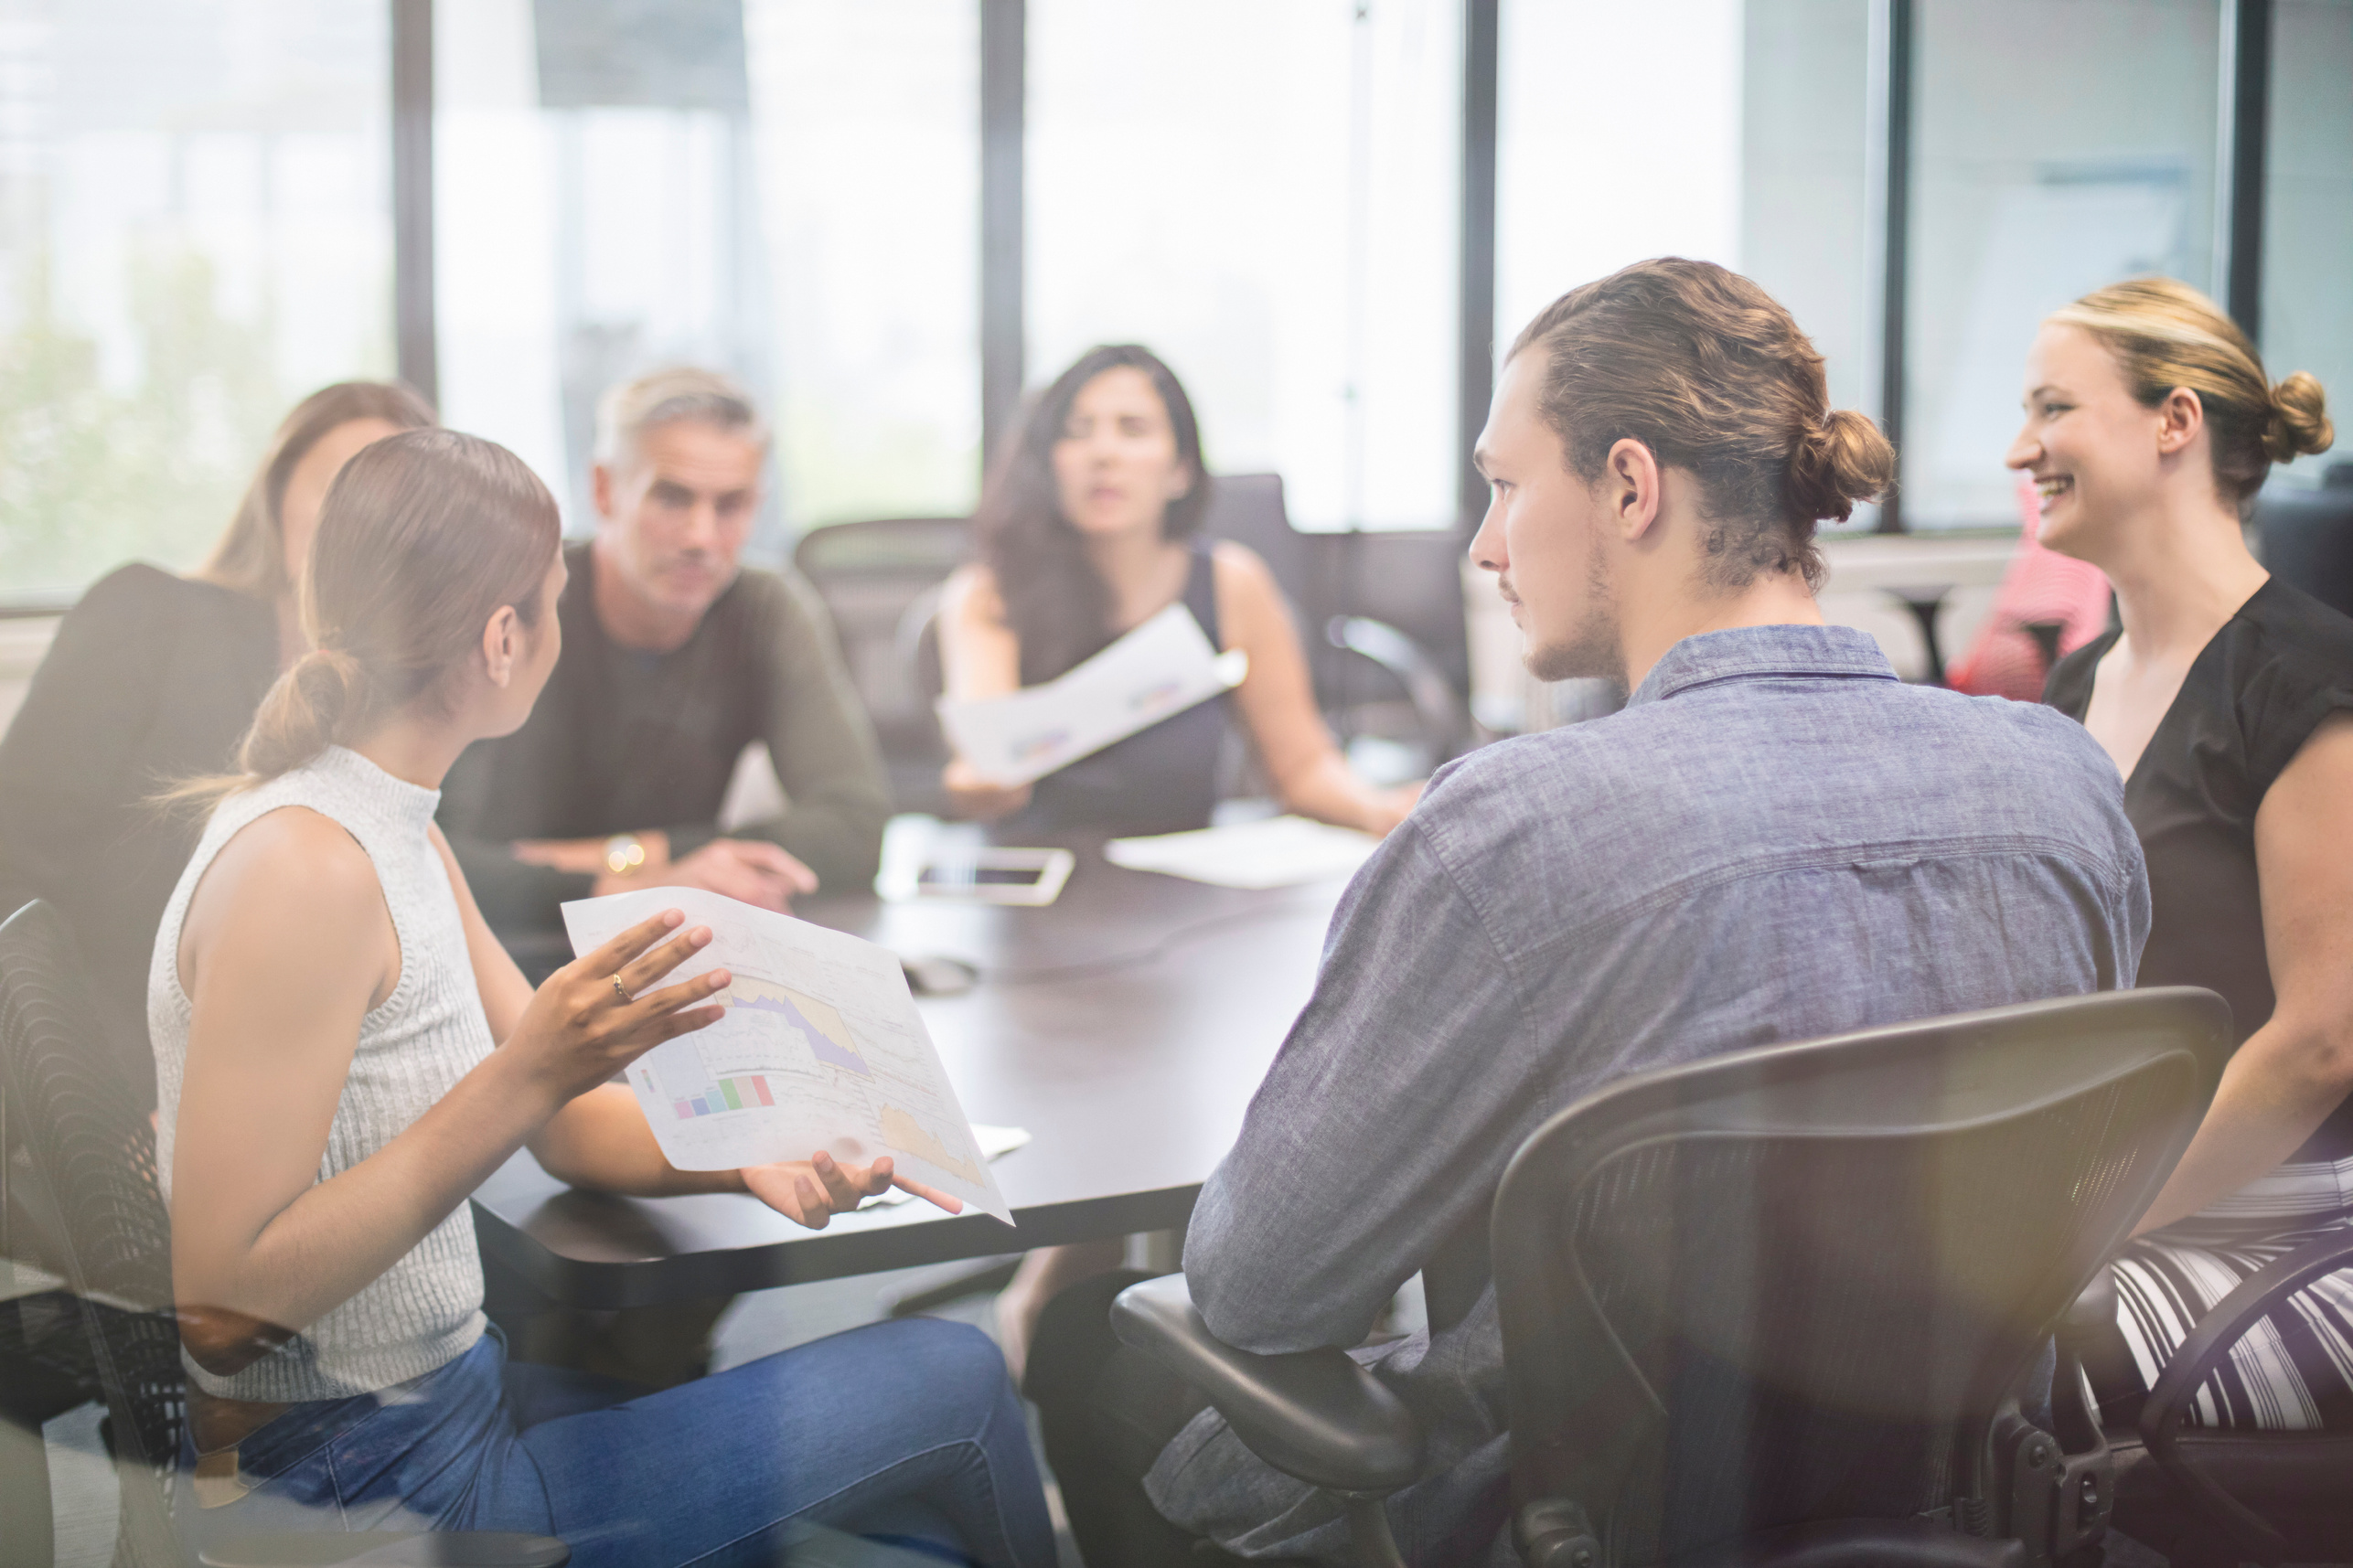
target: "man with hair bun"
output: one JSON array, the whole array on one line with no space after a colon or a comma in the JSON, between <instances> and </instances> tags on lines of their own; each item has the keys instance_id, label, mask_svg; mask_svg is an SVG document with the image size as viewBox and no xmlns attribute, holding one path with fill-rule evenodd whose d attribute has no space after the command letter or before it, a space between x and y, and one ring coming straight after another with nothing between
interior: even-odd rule
<instances>
[{"instance_id":1,"label":"man with hair bun","mask_svg":"<svg viewBox=\"0 0 2353 1568\"><path fill-rule=\"evenodd\" d=\"M503 937L560 934L562 901L649 885L696 886L779 911L799 893L864 888L874 873L890 805L877 748L821 603L797 573L741 569L737 561L759 509L770 434L747 390L714 371L683 368L655 371L612 389L600 402L593 482L597 533L565 550L570 581L559 607L565 651L545 695L521 731L474 747L450 774L440 816L488 920ZM765 741L789 804L783 814L721 834L715 821L741 753Z\"/></svg>"},{"instance_id":2,"label":"man with hair bun","mask_svg":"<svg viewBox=\"0 0 2353 1568\"><path fill-rule=\"evenodd\" d=\"M1821 358L1784 309L1749 280L1703 261L1646 261L1561 296L1520 335L1501 373L1475 458L1493 496L1470 553L1511 606L1538 677L1610 678L1631 693L1612 717L1496 743L1449 765L1359 874L1336 913L1316 987L1193 1213L1182 1260L1192 1296L1218 1339L1258 1354L1360 1346L1406 1280L1423 1278L1429 1327L1380 1349L1369 1364L1417 1414L1429 1441L1426 1472L1386 1505L1407 1563L1508 1562L1503 1366L1485 1227L1505 1164L1546 1117L1619 1076L1735 1050L1973 1009L2130 986L2149 918L2149 891L2115 771L2088 735L2040 707L1902 684L1870 636L1822 621L1814 530L1890 483L1894 454L1870 421L1828 408ZM1108 1333L1107 1304L1132 1275L1072 1286L1043 1315L1027 1379L1078 1544L1088 1561L1182 1563L1201 1536L1244 1555L1340 1560L1347 1551L1337 1503L1258 1461L1200 1398ZM1664 1560L1724 1528L1690 1511L1612 1523L1642 1536L1629 1560ZM1914 1500L1874 1494L1871 1465L1842 1479L1858 1512L1909 1513Z\"/></svg>"}]
</instances>

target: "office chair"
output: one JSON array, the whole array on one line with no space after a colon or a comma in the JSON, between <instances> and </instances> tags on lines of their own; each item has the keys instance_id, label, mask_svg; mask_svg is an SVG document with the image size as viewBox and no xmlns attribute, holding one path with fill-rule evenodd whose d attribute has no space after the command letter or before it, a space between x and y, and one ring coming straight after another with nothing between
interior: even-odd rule
<instances>
[{"instance_id":1,"label":"office chair","mask_svg":"<svg viewBox=\"0 0 2353 1568\"><path fill-rule=\"evenodd\" d=\"M2154 1196L2194 1132L2230 1046L2228 1007L2209 992L2178 987L2011 1007L1740 1051L1620 1079L1551 1118L1519 1149L1500 1184L1489 1229L1508 1391L1513 1547L1532 1568L2034 1568L2099 1541L2112 1499L2109 1456L2078 1364L2059 1367L2047 1417L2015 1393L2062 1317ZM1254 1357L1214 1340L1176 1275L1132 1286L1114 1305L1114 1330L1205 1392L1244 1443L1274 1467L1340 1496L1362 1563L1396 1568L1383 1499L1418 1476L1422 1436L1395 1393L1338 1349Z\"/></svg>"},{"instance_id":2,"label":"office chair","mask_svg":"<svg viewBox=\"0 0 2353 1568\"><path fill-rule=\"evenodd\" d=\"M2253 1326L2312 1281L2353 1265L2353 1230L2341 1230L2314 1240L2246 1278L2198 1322L2150 1391L2133 1430L2107 1434L2118 1467L2116 1525L2179 1564L2353 1561L2353 1506L2346 1499L2346 1478L2353 1474L2353 1434L2343 1431L2279 1432L2199 1428L2186 1425L2202 1384ZM2086 1290L2074 1317L2093 1325L2115 1319L2113 1279L2104 1268Z\"/></svg>"},{"instance_id":3,"label":"office chair","mask_svg":"<svg viewBox=\"0 0 2353 1568\"><path fill-rule=\"evenodd\" d=\"M939 774L948 757L931 703L936 692L925 690L913 653L913 639L935 612L940 585L969 555L969 522L961 517L866 519L818 528L802 536L795 549L795 566L826 602L856 690L872 720L899 810L943 810Z\"/></svg>"},{"instance_id":4,"label":"office chair","mask_svg":"<svg viewBox=\"0 0 2353 1568\"><path fill-rule=\"evenodd\" d=\"M2353 615L2353 462L2338 461L2324 471L2322 485L2312 491L2274 485L2261 494L2252 515L2264 566L2285 581L2348 615Z\"/></svg>"},{"instance_id":5,"label":"office chair","mask_svg":"<svg viewBox=\"0 0 2353 1568\"><path fill-rule=\"evenodd\" d=\"M1343 739L1385 727L1409 729L1423 773L1469 749L1481 740L1469 712L1468 638L1460 581L1460 546L1453 532L1442 530L1310 535L1291 527L1279 474L1222 475L1213 478L1202 524L1204 534L1243 544L1262 558L1299 620L1317 700ZM1403 726L1385 723L1382 705L1402 706Z\"/></svg>"},{"instance_id":6,"label":"office chair","mask_svg":"<svg viewBox=\"0 0 2353 1568\"><path fill-rule=\"evenodd\" d=\"M26 1156L10 1176L14 1195L41 1231L46 1255L59 1260L107 1416L107 1431L122 1490L117 1568L183 1568L189 1562L172 1529L170 1501L187 1413L178 1331L173 1305L167 1214L157 1186L154 1130L125 1084L107 1071L67 923L49 904L35 900L0 924L0 1107L11 1144ZM213 1545L194 1560L206 1568L324 1568L365 1557L369 1564L445 1564L452 1568L562 1568L571 1553L551 1538L499 1532L380 1532L255 1535Z\"/></svg>"}]
</instances>

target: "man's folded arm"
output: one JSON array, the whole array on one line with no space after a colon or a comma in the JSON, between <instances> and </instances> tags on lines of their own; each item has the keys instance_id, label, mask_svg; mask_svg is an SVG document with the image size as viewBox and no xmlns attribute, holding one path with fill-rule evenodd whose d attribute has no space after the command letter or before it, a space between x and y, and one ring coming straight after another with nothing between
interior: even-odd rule
<instances>
[{"instance_id":1,"label":"man's folded arm","mask_svg":"<svg viewBox=\"0 0 2353 1568\"><path fill-rule=\"evenodd\" d=\"M1205 1186L1188 1229L1183 1263L1191 1291L1213 1333L1238 1348L1267 1354L1361 1343L1395 1292L1455 1232L1484 1213L1510 1155L1546 1109L1541 1062L1519 983L1484 923L1413 820L1386 840L1342 903L1315 990L1255 1098L1235 1147Z\"/></svg>"}]
</instances>

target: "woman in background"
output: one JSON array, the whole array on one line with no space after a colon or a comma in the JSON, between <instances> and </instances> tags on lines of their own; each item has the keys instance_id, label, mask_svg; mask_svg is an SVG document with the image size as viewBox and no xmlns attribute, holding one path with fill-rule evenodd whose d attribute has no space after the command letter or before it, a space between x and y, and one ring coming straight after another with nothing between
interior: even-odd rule
<instances>
[{"instance_id":1,"label":"woman in background","mask_svg":"<svg viewBox=\"0 0 2353 1568\"><path fill-rule=\"evenodd\" d=\"M815 1157L739 1170L680 1172L668 1164L629 1089L610 1080L646 1050L718 1020L727 971L664 982L711 933L657 914L531 989L492 935L433 817L443 777L466 745L521 725L558 660L563 566L555 502L528 467L500 446L453 432L395 434L356 455L326 496L302 605L313 646L270 689L238 754L239 774L182 789L218 803L160 921L147 991L160 1100L157 1159L171 1212L173 1282L191 1390L177 1518L198 1544L261 1529L440 1528L559 1534L583 1568L771 1562L801 1523L904 1537L1000 1568L1049 1568L1053 1539L1020 1408L987 1338L966 1326L911 1319L839 1335L639 1399L604 1379L510 1364L487 1323L467 1195L520 1147L571 1183L621 1193L747 1191L812 1229L894 1182L887 1157L861 1168ZM954 1211L956 1200L900 1179L897 1184Z\"/></svg>"},{"instance_id":2,"label":"woman in background","mask_svg":"<svg viewBox=\"0 0 2353 1568\"><path fill-rule=\"evenodd\" d=\"M2120 1316L2095 1382L2112 1414L2129 1418L2192 1326L2241 1280L2320 1232L2353 1222L2353 864L2343 849L2353 838L2353 621L2268 574L2245 546L2241 521L2273 464L2327 448L2333 436L2320 384L2301 372L2271 385L2250 341L2209 299L2181 283L2149 277L2099 290L2046 319L2027 361L2025 428L2008 457L2042 492L2044 543L2102 568L2114 586L2122 624L2055 667L2044 699L2083 722L2114 759L2147 862L2154 913L2137 983L2207 987L2230 1001L2239 1042L2198 1132L2115 1267ZM2254 1328L2206 1383L2212 1414L2226 1427L2353 1427L2353 1272L2319 1280Z\"/></svg>"},{"instance_id":3,"label":"woman in background","mask_svg":"<svg viewBox=\"0 0 2353 1568\"><path fill-rule=\"evenodd\" d=\"M325 388L298 403L278 430L229 528L199 571L185 579L146 564L125 565L91 586L63 621L0 748L0 919L36 896L57 905L74 927L94 981L95 1003L129 1079L152 1101L151 1066L143 1012L147 966L161 911L195 841L196 823L152 809L148 798L172 780L226 769L262 694L304 649L294 597L326 490L350 455L379 438L435 423L432 408L404 385L351 381Z\"/></svg>"},{"instance_id":4,"label":"woman in background","mask_svg":"<svg viewBox=\"0 0 2353 1568\"><path fill-rule=\"evenodd\" d=\"M1255 554L1238 544L1199 538L1208 481L1193 406L1172 372L1144 347L1122 345L1094 349L1059 376L1030 410L983 498L975 524L981 560L950 580L939 624L947 694L959 699L996 697L1055 678L1172 604L1184 603L1214 647L1246 653L1248 674L1230 697L1285 808L1328 822L1384 835L1409 811L1418 789L1374 790L1352 775L1314 705L1304 652L1272 575ZM1215 802L1228 698L1219 697L1189 709L1029 785L1002 787L982 780L960 756L948 763L943 784L960 812L1021 831L1095 827L1131 834L1206 827Z\"/></svg>"},{"instance_id":5,"label":"woman in background","mask_svg":"<svg viewBox=\"0 0 2353 1568\"><path fill-rule=\"evenodd\" d=\"M948 696L990 698L1054 679L1175 603L1185 605L1214 648L1246 652L1248 672L1235 691L1204 701L1027 785L1002 787L982 779L961 756L947 763L943 783L956 808L1014 836L1087 827L1136 835L1207 827L1215 801L1229 701L1237 707L1279 800L1289 811L1383 836L1409 812L1419 788L1374 790L1352 774L1315 707L1304 653L1279 591L1263 560L1241 544L1199 538L1208 484L1191 400L1166 364L1139 346L1096 347L1065 370L1032 404L982 500L976 522L980 561L952 578L942 602L941 646ZM1120 1264L1121 1244L1114 1241L1032 1251L997 1303L1000 1340L1018 1379L1038 1314L1061 1288Z\"/></svg>"}]
</instances>

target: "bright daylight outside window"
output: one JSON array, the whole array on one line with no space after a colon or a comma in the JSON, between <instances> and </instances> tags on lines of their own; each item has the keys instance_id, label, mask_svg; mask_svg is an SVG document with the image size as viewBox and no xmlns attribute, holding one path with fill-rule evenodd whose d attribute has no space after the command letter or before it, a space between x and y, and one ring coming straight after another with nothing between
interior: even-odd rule
<instances>
[{"instance_id":1,"label":"bright daylight outside window","mask_svg":"<svg viewBox=\"0 0 2353 1568\"><path fill-rule=\"evenodd\" d=\"M1138 340L1162 355L1188 385L1216 472L1280 471L1293 523L1308 528L1444 527L1456 512L1456 332L1460 145L1461 6L1448 0L1204 0L1178 7L1136 0L1029 0L1027 24L1027 382L1041 386L1093 344Z\"/></svg>"},{"instance_id":2,"label":"bright daylight outside window","mask_svg":"<svg viewBox=\"0 0 2353 1568\"><path fill-rule=\"evenodd\" d=\"M226 522L270 433L291 403L320 384L392 372L391 241L389 211L388 7L380 0L7 0L0 5L0 597L67 595L121 561L142 557L178 570L194 565Z\"/></svg>"},{"instance_id":3,"label":"bright daylight outside window","mask_svg":"<svg viewBox=\"0 0 2353 1568\"><path fill-rule=\"evenodd\" d=\"M555 485L574 533L591 526L586 489L594 402L605 386L658 365L691 361L733 372L767 401L777 431L776 495L760 546L773 556L789 531L848 517L968 510L979 473L977 8L972 0L896 0L888 6L846 6L816 0L682 0L657 10L608 0L471 0L436 8L438 319L445 417L511 445Z\"/></svg>"}]
</instances>

